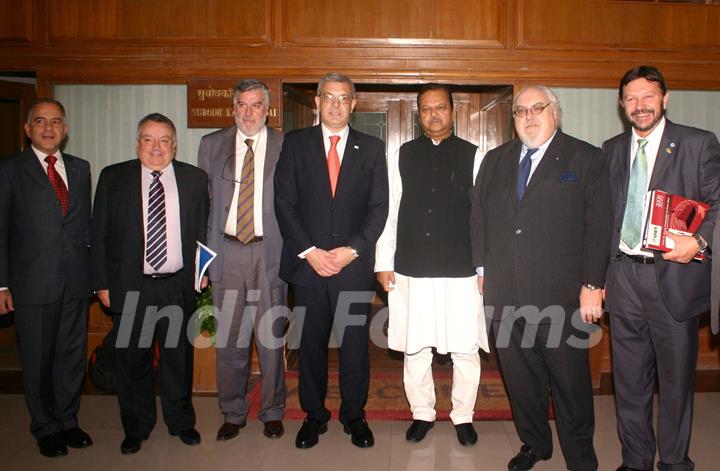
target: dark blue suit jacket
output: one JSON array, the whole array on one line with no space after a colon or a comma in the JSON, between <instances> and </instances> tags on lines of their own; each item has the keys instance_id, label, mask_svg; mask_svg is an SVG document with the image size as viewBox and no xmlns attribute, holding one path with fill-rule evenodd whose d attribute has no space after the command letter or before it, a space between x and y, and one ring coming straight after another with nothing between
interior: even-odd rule
<instances>
[{"instance_id":1,"label":"dark blue suit jacket","mask_svg":"<svg viewBox=\"0 0 720 471\"><path fill-rule=\"evenodd\" d=\"M370 289L374 279L374 262L375 244L384 227L388 211L388 185L384 143L375 137L350 129L342 161L335 198L332 198L321 125L297 130L286 133L275 174L275 203L277 218L284 242L279 275L288 282L301 285L309 285L321 279L303 258L297 255L312 246L328 250L342 246L349 246L357 250L359 257L331 279L344 288Z\"/></svg>"},{"instance_id":2,"label":"dark blue suit jacket","mask_svg":"<svg viewBox=\"0 0 720 471\"><path fill-rule=\"evenodd\" d=\"M90 182L90 167L87 161L68 154L62 154L68 181L69 199L68 214L64 215L46 173L32 149L28 147L25 151L0 159L0 286L10 288L15 304L37 305L51 303L61 298L64 289L68 296L75 298L90 297L89 266Z\"/></svg>"}]
</instances>

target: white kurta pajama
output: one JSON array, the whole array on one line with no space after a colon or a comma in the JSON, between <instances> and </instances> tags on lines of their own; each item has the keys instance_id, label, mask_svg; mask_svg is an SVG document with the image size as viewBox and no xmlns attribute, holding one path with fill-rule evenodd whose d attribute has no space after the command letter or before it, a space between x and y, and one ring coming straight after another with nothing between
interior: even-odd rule
<instances>
[{"instance_id":1,"label":"white kurta pajama","mask_svg":"<svg viewBox=\"0 0 720 471\"><path fill-rule=\"evenodd\" d=\"M406 276L395 272L395 287L388 293L389 315L388 344L391 349L404 352L404 385L414 420L434 421L436 417L434 406L436 401L431 367L433 346L441 355L450 352L453 361L452 410L450 417L454 425L472 422L481 369L478 348L489 352L482 297L478 292L476 276L457 278L426 277L422 278ZM390 200L389 215L383 232L377 243L375 272L394 271L394 260L397 236L398 213L402 196L402 184L399 166L399 153L395 153L388 161ZM482 158L478 149L473 166L473 181L477 174Z\"/></svg>"}]
</instances>

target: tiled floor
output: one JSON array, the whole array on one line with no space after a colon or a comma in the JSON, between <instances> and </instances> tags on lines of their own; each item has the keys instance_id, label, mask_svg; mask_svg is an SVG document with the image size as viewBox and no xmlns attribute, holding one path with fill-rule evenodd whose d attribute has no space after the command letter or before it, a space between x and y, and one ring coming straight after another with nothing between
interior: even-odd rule
<instances>
[{"instance_id":1,"label":"tiled floor","mask_svg":"<svg viewBox=\"0 0 720 471\"><path fill-rule=\"evenodd\" d=\"M28 431L28 418L23 398L19 395L0 395L0 469L4 471L19 470L174 470L274 470L342 471L361 470L505 470L507 461L519 448L520 444L511 422L475 422L480 437L476 446L466 448L458 444L450 422L438 422L421 444L408 444L404 439L407 422L374 422L370 424L375 434L376 444L374 448L362 450L354 447L337 422L329 424L329 432L321 437L320 444L309 450L297 450L294 446L294 437L300 425L299 421L286 421L286 435L278 440L265 439L259 422L250 422L237 438L227 442L216 442L214 437L221 420L214 397L196 397L194 401L198 417L197 427L203 438L202 444L195 447L184 446L177 438L169 436L164 425L159 423L138 454L126 456L120 454L119 445L123 437L114 396L83 395L80 425L92 435L96 445L84 450L70 450L69 456L53 459L41 457ZM691 453L698 470L717 470L718 440L720 433L720 393L698 393L696 397L694 430ZM597 424L595 439L601 470L614 470L620 462L620 450L615 430L615 414L612 396L597 396L595 400ZM555 454L550 461L539 463L534 469L541 471L566 470L557 442Z\"/></svg>"}]
</instances>

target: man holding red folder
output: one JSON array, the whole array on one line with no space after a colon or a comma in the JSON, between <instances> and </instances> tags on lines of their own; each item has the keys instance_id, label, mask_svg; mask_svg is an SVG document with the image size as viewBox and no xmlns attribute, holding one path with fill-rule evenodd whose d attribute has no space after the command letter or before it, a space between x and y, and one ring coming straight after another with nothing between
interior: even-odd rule
<instances>
[{"instance_id":1,"label":"man holding red folder","mask_svg":"<svg viewBox=\"0 0 720 471\"><path fill-rule=\"evenodd\" d=\"M713 133L675 124L664 117L669 99L662 73L653 66L639 66L628 71L620 81L620 104L633 129L604 142L603 148L609 167L614 214L611 251L613 255L606 279L606 308L610 312L614 384L616 396L619 436L622 446L623 463L617 470L652 470L657 445L659 452L658 470L693 470L694 464L688 455L692 418L693 387L698 345L698 316L710 308L710 264L690 261L699 253L704 253L712 242L720 192L720 146ZM708 203L710 207L704 221L696 232L689 236L668 234L674 243L674 249L665 253L645 251L642 245L642 230L647 211L642 203L646 192L655 189ZM656 434L652 427L653 394L656 372L659 386L658 429Z\"/></svg>"}]
</instances>

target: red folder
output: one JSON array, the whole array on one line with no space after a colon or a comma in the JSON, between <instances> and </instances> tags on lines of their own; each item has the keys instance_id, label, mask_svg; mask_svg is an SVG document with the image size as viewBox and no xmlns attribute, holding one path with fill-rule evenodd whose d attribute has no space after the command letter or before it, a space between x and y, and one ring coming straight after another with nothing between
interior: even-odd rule
<instances>
[{"instance_id":1,"label":"red folder","mask_svg":"<svg viewBox=\"0 0 720 471\"><path fill-rule=\"evenodd\" d=\"M644 230L642 247L646 249L667 252L673 249L673 241L667 238L667 233L682 235L691 235L698 230L709 208L708 204L658 190L653 190L647 194L646 204L648 205L647 218ZM705 255L699 254L694 257L698 260L705 260Z\"/></svg>"}]
</instances>

